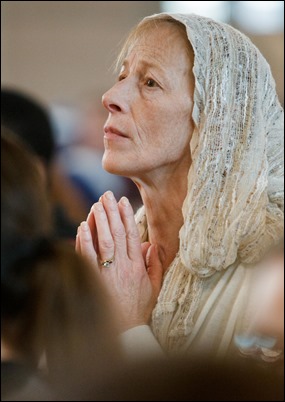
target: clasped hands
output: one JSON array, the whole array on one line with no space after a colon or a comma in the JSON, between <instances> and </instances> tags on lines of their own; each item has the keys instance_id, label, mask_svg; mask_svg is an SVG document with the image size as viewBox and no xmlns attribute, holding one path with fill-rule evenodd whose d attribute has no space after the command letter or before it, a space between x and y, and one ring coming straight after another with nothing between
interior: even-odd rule
<instances>
[{"instance_id":1,"label":"clasped hands","mask_svg":"<svg viewBox=\"0 0 285 402\"><path fill-rule=\"evenodd\" d=\"M100 273L103 281L113 301L114 306L119 309L119 318L120 330L123 331L139 325L148 324L159 293L161 288L163 272L157 245L152 245L148 242L141 244L139 233L135 221L133 210L127 198L123 197L117 202L112 192L108 191L101 197L99 202L93 205L86 222L82 222L78 229L76 240L76 251L87 259Z\"/></svg>"}]
</instances>

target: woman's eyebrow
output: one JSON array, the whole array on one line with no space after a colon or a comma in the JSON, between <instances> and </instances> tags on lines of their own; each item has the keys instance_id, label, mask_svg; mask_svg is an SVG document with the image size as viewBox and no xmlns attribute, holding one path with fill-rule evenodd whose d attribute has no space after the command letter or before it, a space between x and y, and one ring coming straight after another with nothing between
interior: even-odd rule
<instances>
[{"instance_id":1,"label":"woman's eyebrow","mask_svg":"<svg viewBox=\"0 0 285 402\"><path fill-rule=\"evenodd\" d=\"M141 68L148 69L146 68L154 69L160 73L158 74L162 74L163 76L163 78L167 78L166 75L166 71L157 63L150 61L143 60L139 60L138 63L139 67ZM122 63L121 70L124 68L129 68L130 63L129 62L127 59Z\"/></svg>"}]
</instances>

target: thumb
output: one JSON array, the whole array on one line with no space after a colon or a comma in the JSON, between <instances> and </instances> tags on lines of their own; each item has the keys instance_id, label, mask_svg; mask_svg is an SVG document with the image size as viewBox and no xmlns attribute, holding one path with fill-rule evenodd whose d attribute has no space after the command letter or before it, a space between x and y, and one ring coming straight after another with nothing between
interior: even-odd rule
<instances>
[{"instance_id":1,"label":"thumb","mask_svg":"<svg viewBox=\"0 0 285 402\"><path fill-rule=\"evenodd\" d=\"M150 246L150 242L145 242L141 244L141 249L144 262L145 260L146 262L146 256Z\"/></svg>"},{"instance_id":2,"label":"thumb","mask_svg":"<svg viewBox=\"0 0 285 402\"><path fill-rule=\"evenodd\" d=\"M162 285L163 272L163 268L159 257L158 249L158 245L152 245L148 248L146 256L146 264L148 275L152 285L153 289L157 297L159 293Z\"/></svg>"}]
</instances>

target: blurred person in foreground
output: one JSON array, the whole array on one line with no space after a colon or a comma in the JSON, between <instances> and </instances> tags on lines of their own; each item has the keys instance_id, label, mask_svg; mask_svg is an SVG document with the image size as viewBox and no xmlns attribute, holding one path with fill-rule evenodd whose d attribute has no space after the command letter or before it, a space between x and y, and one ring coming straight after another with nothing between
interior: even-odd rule
<instances>
[{"instance_id":1,"label":"blurred person in foreground","mask_svg":"<svg viewBox=\"0 0 285 402\"><path fill-rule=\"evenodd\" d=\"M15 133L38 158L47 177L48 194L50 201L53 205L53 216L56 235L61 238L74 239L76 234L76 230L78 223L86 210L81 199L80 194L65 175L55 166L54 159L57 152L53 129L48 109L35 97L18 89L12 88L1 88L1 124Z\"/></svg>"},{"instance_id":2,"label":"blurred person in foreground","mask_svg":"<svg viewBox=\"0 0 285 402\"><path fill-rule=\"evenodd\" d=\"M53 237L51 218L51 207L48 201L45 179L41 164L17 137L1 128L1 400L50 400L64 396L67 400L76 399L76 391L88 384L91 376L93 382L98 381L115 367L119 352L116 341L117 337L117 330L106 293L96 272L87 262L75 253L72 246ZM39 367L43 358L46 363Z\"/></svg>"},{"instance_id":3,"label":"blurred person in foreground","mask_svg":"<svg viewBox=\"0 0 285 402\"><path fill-rule=\"evenodd\" d=\"M82 389L81 400L132 401L280 401L284 400L284 378L277 375L275 371L265 369L252 360L248 361L237 359L211 361L205 356L198 359L175 358L165 359L154 358L135 362L121 367L110 383L95 384L89 387L88 391Z\"/></svg>"},{"instance_id":4,"label":"blurred person in foreground","mask_svg":"<svg viewBox=\"0 0 285 402\"><path fill-rule=\"evenodd\" d=\"M121 307L121 331L128 351L136 355L161 350L171 356L182 355L203 355L221 357L236 351L235 336L249 329L252 319L248 307L249 299L254 287L253 274L265 251L278 242L283 235L284 177L284 157L283 110L277 97L274 80L269 66L259 51L246 36L230 26L201 16L176 14L160 14L144 18L129 35L118 60L119 73L117 82L103 97L103 104L110 113L105 125L103 166L107 171L131 178L137 184L144 205L134 217L131 206L125 198L117 202L111 192L105 193L87 217L89 232L79 230L77 246L95 265L99 265L104 279L113 297Z\"/></svg>"}]
</instances>

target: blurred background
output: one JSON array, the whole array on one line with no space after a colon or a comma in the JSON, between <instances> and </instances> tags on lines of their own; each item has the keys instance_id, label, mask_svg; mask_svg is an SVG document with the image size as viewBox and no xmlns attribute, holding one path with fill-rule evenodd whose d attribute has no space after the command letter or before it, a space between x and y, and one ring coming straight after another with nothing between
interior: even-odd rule
<instances>
[{"instance_id":1,"label":"blurred background","mask_svg":"<svg viewBox=\"0 0 285 402\"><path fill-rule=\"evenodd\" d=\"M103 192L109 189L113 190L117 198L128 195L135 209L139 206L140 201L138 193L132 183L125 179L110 175L102 170L101 161L103 150L103 125L107 115L101 104L101 96L114 82L113 64L120 47L130 29L145 16L163 11L178 12L193 12L215 18L229 23L248 35L261 51L271 66L282 105L284 100L284 1L88 1L1 1L1 87L19 90L32 96L47 107L52 123L57 146L55 165L70 181L80 200L82 208L77 211L70 201L71 196L62 191L60 179L55 186L55 192L75 222L84 219L84 214Z\"/></svg>"}]
</instances>

